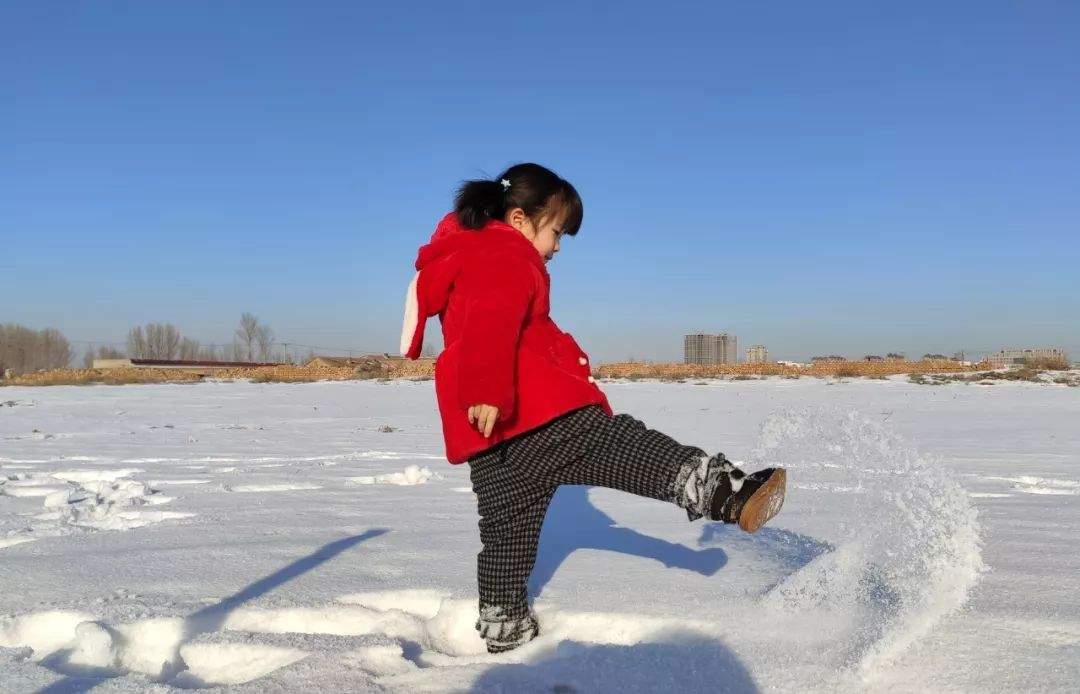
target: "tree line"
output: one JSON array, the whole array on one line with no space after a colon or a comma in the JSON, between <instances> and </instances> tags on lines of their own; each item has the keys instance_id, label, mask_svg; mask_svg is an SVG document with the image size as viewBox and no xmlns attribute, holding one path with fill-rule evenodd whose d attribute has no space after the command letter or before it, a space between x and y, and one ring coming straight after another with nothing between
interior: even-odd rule
<instances>
[{"instance_id":1,"label":"tree line","mask_svg":"<svg viewBox=\"0 0 1080 694\"><path fill-rule=\"evenodd\" d=\"M51 328L40 330L34 330L21 325L10 323L0 325L0 377L9 371L17 375L42 369L51 369L67 366L74 357L75 353L69 342L58 330Z\"/></svg>"},{"instance_id":2,"label":"tree line","mask_svg":"<svg viewBox=\"0 0 1080 694\"><path fill-rule=\"evenodd\" d=\"M214 344L204 345L196 340L182 336L179 330L170 323L152 323L130 329L127 338L126 357L134 359L151 359L256 362L285 361L283 346L275 343L273 330L270 326L262 323L252 313L244 313L235 331L232 343L221 345Z\"/></svg>"},{"instance_id":3,"label":"tree line","mask_svg":"<svg viewBox=\"0 0 1080 694\"><path fill-rule=\"evenodd\" d=\"M232 342L227 344L202 344L197 340L186 337L171 323L154 322L132 328L128 333L125 348L120 349L113 346L89 347L83 355L82 366L91 368L95 359L146 359L257 362L294 362L299 355L287 353L284 345L276 343L273 329L250 313L243 313L234 334ZM77 355L67 338L54 328L35 330L16 324L0 324L0 377L9 371L15 375L70 366ZM314 352L309 350L308 359L314 358Z\"/></svg>"}]
</instances>

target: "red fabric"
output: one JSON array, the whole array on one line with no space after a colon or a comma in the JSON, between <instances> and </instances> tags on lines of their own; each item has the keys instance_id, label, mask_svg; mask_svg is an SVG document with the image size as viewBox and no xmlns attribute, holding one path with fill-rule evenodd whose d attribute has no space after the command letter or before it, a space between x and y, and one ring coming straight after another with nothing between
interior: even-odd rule
<instances>
[{"instance_id":1,"label":"red fabric","mask_svg":"<svg viewBox=\"0 0 1080 694\"><path fill-rule=\"evenodd\" d=\"M462 228L453 212L442 219L428 244L420 248L417 259L416 299L420 313L405 356L416 359L422 347L425 320L430 316L439 315L445 345L435 364L435 382L448 460L455 465L498 443L538 427L567 412L591 404L600 404L609 415L613 413L603 392L591 379L588 357L569 333L562 332L550 317L550 280L541 255L519 231L496 220L477 231ZM468 423L467 409L476 403L498 406L501 416L488 439Z\"/></svg>"}]
</instances>

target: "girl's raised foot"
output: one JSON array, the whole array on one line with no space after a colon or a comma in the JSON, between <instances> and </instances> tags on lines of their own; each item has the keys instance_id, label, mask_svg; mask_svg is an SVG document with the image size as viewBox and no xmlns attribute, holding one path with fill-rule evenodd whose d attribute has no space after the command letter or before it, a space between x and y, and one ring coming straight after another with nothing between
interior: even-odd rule
<instances>
[{"instance_id":1,"label":"girl's raised foot","mask_svg":"<svg viewBox=\"0 0 1080 694\"><path fill-rule=\"evenodd\" d=\"M786 486L786 471L782 468L767 468L738 479L737 472L730 477L731 492L727 494L718 493L713 496L709 517L714 520L737 524L746 532L754 532L779 513L784 501Z\"/></svg>"}]
</instances>

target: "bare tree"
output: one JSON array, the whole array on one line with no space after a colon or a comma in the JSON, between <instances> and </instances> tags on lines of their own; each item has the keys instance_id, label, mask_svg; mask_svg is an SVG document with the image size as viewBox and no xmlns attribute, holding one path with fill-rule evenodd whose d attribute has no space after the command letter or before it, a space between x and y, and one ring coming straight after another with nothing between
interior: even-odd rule
<instances>
[{"instance_id":1,"label":"bare tree","mask_svg":"<svg viewBox=\"0 0 1080 694\"><path fill-rule=\"evenodd\" d=\"M245 355L245 347L235 340L231 344L224 347L226 361L232 361L236 362L243 361L248 361Z\"/></svg>"},{"instance_id":2,"label":"bare tree","mask_svg":"<svg viewBox=\"0 0 1080 694\"><path fill-rule=\"evenodd\" d=\"M273 346L273 331L269 326L260 324L256 336L256 340L258 347L258 353L259 361L264 362L268 362L273 360L272 350Z\"/></svg>"},{"instance_id":3,"label":"bare tree","mask_svg":"<svg viewBox=\"0 0 1080 694\"><path fill-rule=\"evenodd\" d=\"M218 345L212 344L211 345L199 348L197 359L204 361L219 361Z\"/></svg>"},{"instance_id":4,"label":"bare tree","mask_svg":"<svg viewBox=\"0 0 1080 694\"><path fill-rule=\"evenodd\" d=\"M147 358L148 351L148 347L145 335L141 326L137 326L129 331L127 339L127 353L134 359L142 359Z\"/></svg>"},{"instance_id":5,"label":"bare tree","mask_svg":"<svg viewBox=\"0 0 1080 694\"><path fill-rule=\"evenodd\" d=\"M168 360L175 359L179 351L182 338L176 327L168 323L149 323L144 327L138 326L130 331L128 337L128 352L132 359L161 359Z\"/></svg>"},{"instance_id":6,"label":"bare tree","mask_svg":"<svg viewBox=\"0 0 1080 694\"><path fill-rule=\"evenodd\" d=\"M233 358L238 361L270 361L272 357L272 351L274 334L269 326L261 323L253 314L245 312L242 316L238 327L235 332L235 337L233 345Z\"/></svg>"},{"instance_id":7,"label":"bare tree","mask_svg":"<svg viewBox=\"0 0 1080 694\"><path fill-rule=\"evenodd\" d=\"M52 328L36 331L17 324L0 325L0 374L6 369L10 369L17 374L25 373L37 370L68 367L75 355L67 339L58 331Z\"/></svg>"},{"instance_id":8,"label":"bare tree","mask_svg":"<svg viewBox=\"0 0 1080 694\"><path fill-rule=\"evenodd\" d=\"M252 314L246 312L242 314L239 327L235 330L234 353L234 357L239 361L253 361L255 350L255 346L260 325L257 318Z\"/></svg>"},{"instance_id":9,"label":"bare tree","mask_svg":"<svg viewBox=\"0 0 1080 694\"><path fill-rule=\"evenodd\" d=\"M47 328L40 332L40 356L42 363L37 367L47 369L60 368L69 366L75 354L68 341L59 331L51 328Z\"/></svg>"},{"instance_id":10,"label":"bare tree","mask_svg":"<svg viewBox=\"0 0 1080 694\"><path fill-rule=\"evenodd\" d=\"M180 343L178 350L180 360L199 360L200 345L198 341L190 338L183 338Z\"/></svg>"},{"instance_id":11,"label":"bare tree","mask_svg":"<svg viewBox=\"0 0 1080 694\"><path fill-rule=\"evenodd\" d=\"M146 326L147 340L154 356L150 358L171 360L176 359L182 338L178 330L171 324L152 323Z\"/></svg>"}]
</instances>

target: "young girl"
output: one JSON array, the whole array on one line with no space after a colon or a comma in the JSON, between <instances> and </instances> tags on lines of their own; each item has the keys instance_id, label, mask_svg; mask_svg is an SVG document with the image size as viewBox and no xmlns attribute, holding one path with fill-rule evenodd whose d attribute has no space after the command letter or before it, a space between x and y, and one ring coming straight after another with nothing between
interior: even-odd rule
<instances>
[{"instance_id":1,"label":"young girl","mask_svg":"<svg viewBox=\"0 0 1080 694\"><path fill-rule=\"evenodd\" d=\"M779 512L784 498L786 471L769 468L747 476L718 453L710 457L700 448L683 445L626 414L615 415L591 374L589 359L570 334L561 331L549 316L550 278L545 266L559 251L563 237L579 232L584 208L574 186L538 164L519 164L490 180L467 181L457 192L454 211L442 218L428 244L420 247L406 301L401 350L409 359L419 357L427 317L439 315L445 346L435 364L435 385L449 463L469 462L473 490L478 500L482 551L478 554L479 616L476 627L491 654L511 650L537 637L540 629L527 601L526 584L535 560L540 530L549 502L559 485L600 485L671 503L685 509L690 521L705 517L753 532Z\"/></svg>"}]
</instances>

